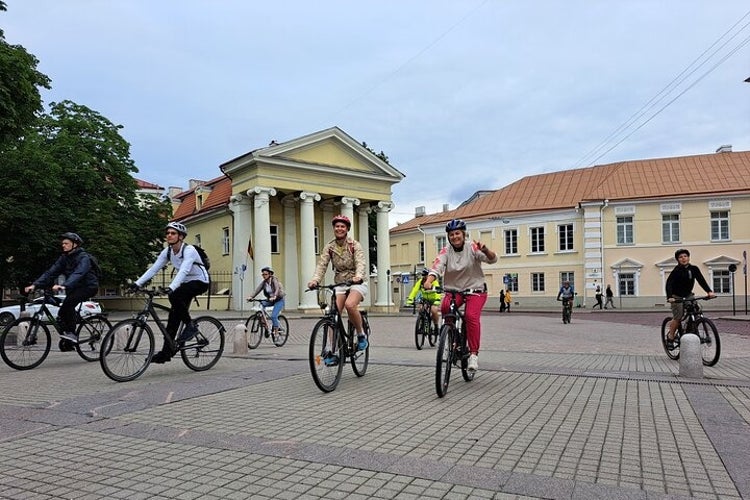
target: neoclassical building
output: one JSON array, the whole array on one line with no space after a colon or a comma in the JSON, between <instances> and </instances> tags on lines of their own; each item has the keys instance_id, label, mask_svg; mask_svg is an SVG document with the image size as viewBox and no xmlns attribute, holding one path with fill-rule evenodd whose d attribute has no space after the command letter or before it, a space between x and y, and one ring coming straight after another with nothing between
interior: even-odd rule
<instances>
[{"instance_id":1,"label":"neoclassical building","mask_svg":"<svg viewBox=\"0 0 750 500\"><path fill-rule=\"evenodd\" d=\"M392 208L392 187L405 176L336 126L285 142L277 143L245 153L220 165L223 176L204 182L192 181L190 189L173 197L175 207L174 218L186 224L189 230L188 242L200 244L212 256L211 274L226 273L232 276L230 288L231 307L236 310L247 309L243 299L256 287L262 266L271 266L285 286L287 309L318 309L316 294L304 293L306 283L313 274L320 248L333 237L330 219L340 212L353 220L351 236L359 240L369 256L369 213L376 213L377 263L368 263L368 269L390 269L389 213ZM387 286L377 286L378 276L372 275L369 306L387 308L390 304Z\"/></svg>"},{"instance_id":2,"label":"neoclassical building","mask_svg":"<svg viewBox=\"0 0 750 500\"><path fill-rule=\"evenodd\" d=\"M498 263L484 267L490 293L497 297L501 288L510 289L514 302L523 307L556 307L555 298L562 281L569 280L575 284L580 305L593 304L596 286L611 285L618 307L663 307L665 280L676 263L673 253L682 246L692 251L691 262L699 267L720 299L712 303L712 307L730 308L733 291L743 307L746 253L750 245L750 152L732 152L728 145L712 154L628 161L526 177L501 189L480 192L456 209L428 215L418 209L415 217L391 229L391 268L395 274L410 273L430 264L446 242L444 224L452 218L465 218L471 238L480 240L498 252ZM486 307L497 308L497 300L489 300Z\"/></svg>"}]
</instances>

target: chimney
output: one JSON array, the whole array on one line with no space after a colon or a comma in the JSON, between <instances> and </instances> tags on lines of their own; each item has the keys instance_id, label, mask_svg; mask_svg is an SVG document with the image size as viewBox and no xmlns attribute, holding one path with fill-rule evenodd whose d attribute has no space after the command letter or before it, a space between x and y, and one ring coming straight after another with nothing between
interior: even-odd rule
<instances>
[{"instance_id":1,"label":"chimney","mask_svg":"<svg viewBox=\"0 0 750 500\"><path fill-rule=\"evenodd\" d=\"M445 212L449 211L449 204L445 203L447 204L443 204L442 211Z\"/></svg>"},{"instance_id":2,"label":"chimney","mask_svg":"<svg viewBox=\"0 0 750 500\"><path fill-rule=\"evenodd\" d=\"M721 145L720 147L716 149L716 153L721 153L732 152L732 145L730 144L724 144L726 145Z\"/></svg>"},{"instance_id":3,"label":"chimney","mask_svg":"<svg viewBox=\"0 0 750 500\"><path fill-rule=\"evenodd\" d=\"M425 206L417 206L415 209L415 217L422 217L426 215L426 213Z\"/></svg>"}]
</instances>

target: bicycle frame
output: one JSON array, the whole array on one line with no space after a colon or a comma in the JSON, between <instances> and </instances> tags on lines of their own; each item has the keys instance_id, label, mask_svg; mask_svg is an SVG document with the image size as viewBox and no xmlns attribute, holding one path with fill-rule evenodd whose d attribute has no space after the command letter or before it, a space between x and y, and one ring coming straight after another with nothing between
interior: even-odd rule
<instances>
[{"instance_id":1,"label":"bicycle frame","mask_svg":"<svg viewBox=\"0 0 750 500\"><path fill-rule=\"evenodd\" d=\"M170 307L154 302L154 299L157 294L155 291L143 290L143 293L146 294L147 298L141 311L136 315L136 319L140 322L147 323L149 319L153 320L163 337L165 342L173 352L177 351L178 344L176 339L179 338L180 331L186 326L181 323L174 340L167 333L166 326L163 321L158 315L157 310L168 312L172 311ZM134 345L130 346L126 346L125 350L136 349L140 339L140 335L135 341Z\"/></svg>"}]
</instances>

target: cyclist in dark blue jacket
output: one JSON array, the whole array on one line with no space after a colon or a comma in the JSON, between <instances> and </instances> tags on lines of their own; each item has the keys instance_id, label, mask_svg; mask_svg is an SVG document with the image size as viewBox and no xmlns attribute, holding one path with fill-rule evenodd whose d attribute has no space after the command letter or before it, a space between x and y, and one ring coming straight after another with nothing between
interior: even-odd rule
<instances>
[{"instance_id":1,"label":"cyclist in dark blue jacket","mask_svg":"<svg viewBox=\"0 0 750 500\"><path fill-rule=\"evenodd\" d=\"M94 296L98 292L99 280L91 256L81 247L83 240L77 233L67 232L60 236L62 249L62 254L51 267L30 285L25 288L26 294L38 287L48 287L61 275L66 276L63 284L53 284L51 289L55 292L65 291L65 298L59 310L59 321L63 331L62 338L74 343L78 343L78 338L76 332L76 314L75 309L78 304Z\"/></svg>"}]
</instances>

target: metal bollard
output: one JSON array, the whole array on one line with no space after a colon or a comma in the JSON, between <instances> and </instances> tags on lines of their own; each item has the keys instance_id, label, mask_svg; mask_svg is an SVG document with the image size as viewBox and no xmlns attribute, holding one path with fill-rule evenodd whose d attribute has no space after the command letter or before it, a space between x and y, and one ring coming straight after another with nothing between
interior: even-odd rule
<instances>
[{"instance_id":1,"label":"metal bollard","mask_svg":"<svg viewBox=\"0 0 750 500\"><path fill-rule=\"evenodd\" d=\"M244 324L237 324L234 328L234 341L233 353L237 354L248 355L248 350L247 329Z\"/></svg>"},{"instance_id":2,"label":"metal bollard","mask_svg":"<svg viewBox=\"0 0 750 500\"><path fill-rule=\"evenodd\" d=\"M702 361L700 340L697 334L689 333L681 336L680 341L679 368L679 374L681 377L694 378L703 378L703 365Z\"/></svg>"}]
</instances>

